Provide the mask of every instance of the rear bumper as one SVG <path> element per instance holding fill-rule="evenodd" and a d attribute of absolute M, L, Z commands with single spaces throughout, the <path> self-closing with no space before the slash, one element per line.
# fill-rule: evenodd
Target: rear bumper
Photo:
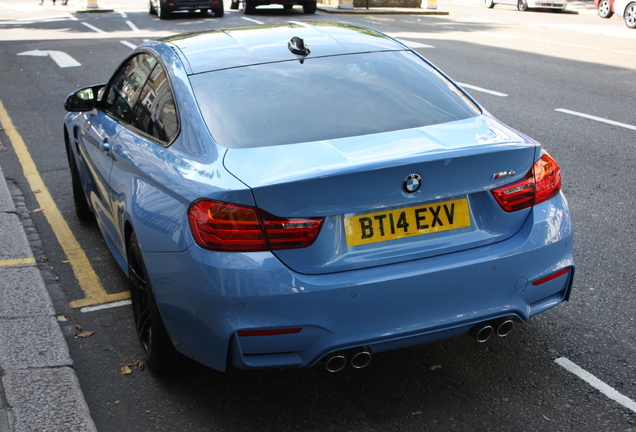
<path fill-rule="evenodd" d="M 569 298 L 574 273 L 572 224 L 564 197 L 560 196 L 536 207 L 521 230 L 510 239 L 492 245 L 440 256 L 361 270 L 319 275 L 305 275 L 292 272 L 269 253 L 228 254 L 205 251 L 195 247 L 178 254 L 146 254 L 145 258 L 165 324 L 178 350 L 200 362 L 219 370 L 225 370 L 228 357 L 238 368 L 251 368 L 314 365 L 328 353 L 366 345 L 373 352 L 405 347 L 465 334 L 474 324 L 506 316 L 523 321 Z M 303 328 L 293 335 L 239 336 L 239 330 L 283 329 Z M 570 268 L 567 273 L 537 285 L 533 284 L 564 268 Z"/>
<path fill-rule="evenodd" d="M 165 3 L 164 10 L 171 12 L 185 10 L 191 11 L 203 9 L 211 9 L 218 8 L 222 7 L 222 3 L 209 1 L 187 2 L 173 1 L 169 1 Z"/>

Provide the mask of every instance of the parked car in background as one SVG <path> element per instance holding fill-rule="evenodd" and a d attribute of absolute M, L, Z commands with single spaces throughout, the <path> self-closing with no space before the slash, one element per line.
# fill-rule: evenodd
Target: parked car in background
<path fill-rule="evenodd" d="M 550 9 L 558 11 L 566 10 L 567 4 L 567 0 L 556 0 L 552 1 L 548 0 L 485 0 L 485 4 L 487 8 L 493 8 L 497 4 L 503 4 L 515 6 L 521 11 L 526 11 L 532 9 Z"/>
<path fill-rule="evenodd" d="M 198 10 L 203 14 L 207 14 L 210 9 L 213 12 L 215 17 L 222 17 L 224 14 L 224 9 L 223 0 L 208 0 L 204 1 L 190 0 L 149 0 L 149 12 L 154 15 L 158 15 L 160 19 L 167 19 L 174 11 L 188 11 L 193 12 Z"/>
<path fill-rule="evenodd" d="M 471 333 L 479 341 L 509 334 L 515 322 L 522 322 L 569 299 L 574 275 L 573 224 L 561 186 L 561 168 L 539 143 L 498 121 L 441 71 L 403 43 L 367 27 L 328 22 L 292 23 L 204 31 L 145 42 L 129 54 L 107 83 L 80 89 L 67 97 L 64 133 L 77 217 L 96 220 L 115 259 L 129 278 L 135 328 L 147 363 L 152 370 L 170 370 L 177 351 L 217 370 L 314 366 L 322 362 L 330 372 L 368 366 L 373 354 Z"/>
<path fill-rule="evenodd" d="M 242 9 L 245 14 L 254 14 L 257 6 L 268 5 L 281 5 L 286 9 L 292 9 L 294 5 L 302 5 L 304 13 L 311 14 L 315 13 L 317 8 L 317 0 L 239 0 L 232 0 L 230 7 L 232 9 L 239 9 L 242 4 Z"/>
<path fill-rule="evenodd" d="M 614 13 L 614 0 L 594 0 L 594 5 L 597 9 L 599 17 L 604 18 L 611 18 Z"/>
<path fill-rule="evenodd" d="M 624 20 L 627 27 L 631 29 L 636 29 L 636 0 L 615 0 L 614 5 L 614 12 L 619 16 L 623 17 Z"/>

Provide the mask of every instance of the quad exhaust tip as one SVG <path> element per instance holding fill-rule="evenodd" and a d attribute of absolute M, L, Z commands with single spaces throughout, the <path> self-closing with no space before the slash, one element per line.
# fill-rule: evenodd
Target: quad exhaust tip
<path fill-rule="evenodd" d="M 478 342 L 482 343 L 487 341 L 495 334 L 499 337 L 506 337 L 513 329 L 515 322 L 513 318 L 507 317 L 492 321 L 490 321 L 478 324 L 471 328 L 469 332 Z"/>
<path fill-rule="evenodd" d="M 343 370 L 348 366 L 350 366 L 354 369 L 361 369 L 366 367 L 371 363 L 372 355 L 370 351 L 365 347 L 346 351 L 337 352 L 327 355 L 324 359 L 324 364 L 327 371 L 333 373 L 339 372 Z"/>

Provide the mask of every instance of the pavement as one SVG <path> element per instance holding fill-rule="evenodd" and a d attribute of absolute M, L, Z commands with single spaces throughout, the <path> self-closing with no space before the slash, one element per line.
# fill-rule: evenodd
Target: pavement
<path fill-rule="evenodd" d="M 34 254 L 33 244 L 38 242 L 38 236 L 33 225 L 23 196 L 17 188 L 10 189 L 0 166 L 0 432 L 90 432 L 97 431 L 80 386 L 66 342 L 56 315 L 54 306 L 45 281 L 45 277 Z M 443 11 L 419 9 L 373 8 L 339 9 L 335 7 L 319 6 L 319 10 L 336 14 L 449 14 Z M 82 6 L 84 2 L 70 0 L 68 6 L 42 6 L 47 9 L 64 10 L 70 13 L 95 12 L 107 12 L 113 10 L 106 7 L 88 10 Z M 568 10 L 574 13 L 596 13 L 592 0 L 569 1 Z M 465 3 L 482 3 L 482 0 L 461 0 Z"/>

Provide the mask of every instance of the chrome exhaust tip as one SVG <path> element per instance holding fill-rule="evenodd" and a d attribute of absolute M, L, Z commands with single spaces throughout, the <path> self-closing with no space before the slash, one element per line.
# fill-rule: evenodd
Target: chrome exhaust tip
<path fill-rule="evenodd" d="M 338 353 L 331 355 L 326 359 L 325 363 L 325 367 L 328 372 L 332 373 L 336 373 L 342 371 L 347 365 L 347 358 L 345 355 Z"/>
<path fill-rule="evenodd" d="M 352 356 L 351 360 L 351 364 L 353 368 L 357 369 L 361 369 L 367 366 L 371 363 L 372 357 L 371 352 L 364 350 L 359 352 L 358 352 Z"/>
<path fill-rule="evenodd" d="M 504 319 L 498 321 L 497 324 L 497 328 L 496 332 L 497 336 L 502 337 L 504 337 L 508 335 L 512 330 L 515 324 L 513 319 L 508 318 L 504 318 Z"/>
<path fill-rule="evenodd" d="M 477 341 L 481 343 L 485 342 L 490 339 L 490 337 L 494 334 L 495 330 L 492 325 L 488 324 L 482 324 L 484 323 L 473 326 L 469 332 Z"/>

